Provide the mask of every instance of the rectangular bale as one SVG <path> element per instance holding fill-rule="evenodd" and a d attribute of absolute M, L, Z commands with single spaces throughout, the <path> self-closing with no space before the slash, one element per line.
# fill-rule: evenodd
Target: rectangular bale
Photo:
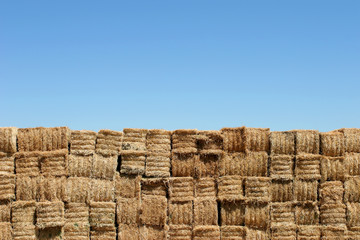
<path fill-rule="evenodd" d="M 295 207 L 295 214 L 296 224 L 301 225 L 318 225 L 319 223 L 319 216 L 320 214 L 318 205 L 315 203 L 311 204 L 301 204 Z"/>
<path fill-rule="evenodd" d="M 245 128 L 245 137 L 246 141 L 245 142 L 246 150 L 251 151 L 258 152 L 263 151 L 269 153 L 270 147 L 270 129 L 268 128 Z"/>
<path fill-rule="evenodd" d="M 221 233 L 221 240 L 246 240 L 246 227 L 242 226 L 222 226 L 220 227 Z"/>
<path fill-rule="evenodd" d="M 222 153 L 223 149 L 223 137 L 220 131 L 217 131 L 208 130 L 204 131 L 199 131 L 198 134 L 197 143 L 200 154 L 205 154 L 203 155 L 212 154 L 217 155 Z"/>
<path fill-rule="evenodd" d="M 11 200 L 15 199 L 15 174 L 7 173 L 5 174 L 0 174 L 0 200 Z"/>
<path fill-rule="evenodd" d="M 293 181 L 279 181 L 273 180 L 271 183 L 270 189 L 271 201 L 274 202 L 288 202 L 293 200 L 294 196 Z"/>
<path fill-rule="evenodd" d="M 240 200 L 244 199 L 242 183 L 243 183 L 242 177 L 238 176 L 223 176 L 218 179 L 218 190 L 217 195 L 219 200 L 222 201 L 231 201 Z"/>
<path fill-rule="evenodd" d="M 88 203 L 90 199 L 91 181 L 89 178 L 77 177 L 70 177 L 66 179 L 65 198 L 66 202 L 77 203 Z"/>
<path fill-rule="evenodd" d="M 347 212 L 347 225 L 349 228 L 356 227 L 360 227 L 360 202 L 356 202 L 358 203 L 347 203 L 346 205 L 347 209 L 346 214 Z"/>
<path fill-rule="evenodd" d="M 117 222 L 119 225 L 124 224 L 129 225 L 138 226 L 139 222 L 140 212 L 140 203 L 139 199 L 125 198 L 118 198 L 116 202 L 116 206 Z"/>
<path fill-rule="evenodd" d="M 342 182 L 338 181 L 330 181 L 320 184 L 320 200 L 321 204 L 335 203 L 339 203 L 343 202 L 344 192 L 344 187 Z"/>
<path fill-rule="evenodd" d="M 285 224 L 283 225 L 279 225 L 271 228 L 271 239 L 274 240 L 296 240 L 296 226 L 294 225 Z"/>
<path fill-rule="evenodd" d="M 97 202 L 91 201 L 90 204 L 90 213 L 89 220 L 91 228 L 95 228 L 99 230 L 104 230 L 111 229 L 115 227 L 115 214 L 116 204 L 113 202 Z"/>
<path fill-rule="evenodd" d="M 13 174 L 15 169 L 15 159 L 14 154 L 9 154 L 0 152 L 0 174 L 9 174 L 7 173 Z"/>
<path fill-rule="evenodd" d="M 340 132 L 332 131 L 333 132 L 320 133 L 320 150 L 323 155 L 332 157 L 343 156 L 345 153 L 345 141 L 344 134 Z"/>
<path fill-rule="evenodd" d="M 344 158 L 345 172 L 346 176 L 360 176 L 360 153 L 346 153 Z"/>
<path fill-rule="evenodd" d="M 321 240 L 345 240 L 345 235 L 346 227 L 344 226 L 323 226 L 321 230 Z"/>
<path fill-rule="evenodd" d="M 344 157 L 323 157 L 321 160 L 321 180 L 322 182 L 327 181 L 336 181 L 336 180 L 340 181 L 344 181 L 345 177 L 345 170 Z"/>
<path fill-rule="evenodd" d="M 10 201 L 1 201 L 0 204 L 0 222 L 10 222 L 11 220 L 11 205 Z"/>
<path fill-rule="evenodd" d="M 65 189 L 66 191 L 66 177 L 50 177 L 42 176 L 40 177 L 39 178 L 39 185 L 37 195 L 37 200 L 40 201 L 63 201 L 65 198 L 66 194 Z"/>
<path fill-rule="evenodd" d="M 192 240 L 192 226 L 186 225 L 170 225 L 169 228 L 169 232 L 168 237 L 169 235 L 169 240 Z"/>
<path fill-rule="evenodd" d="M 157 240 L 167 240 L 167 230 L 163 228 L 154 226 L 141 225 L 140 230 L 141 240 L 146 240 L 150 239 Z"/>
<path fill-rule="evenodd" d="M 193 222 L 193 204 L 192 200 L 187 202 L 179 202 L 169 203 L 169 224 L 172 225 L 186 225 L 191 226 Z"/>
<path fill-rule="evenodd" d="M 296 178 L 294 182 L 294 197 L 296 201 L 298 201 L 305 202 L 303 201 L 313 202 L 317 201 L 318 197 L 318 185 L 319 185 L 317 180 L 309 181 L 304 180 Z"/>
<path fill-rule="evenodd" d="M 168 153 L 158 153 L 148 152 L 148 154 L 146 158 L 146 162 L 145 175 L 148 177 L 170 177 L 170 171 L 171 163 L 170 152 Z"/>
<path fill-rule="evenodd" d="M 327 204 L 321 204 L 320 207 L 320 220 L 321 224 L 325 225 L 334 224 L 332 225 L 337 225 L 346 224 L 346 205 L 342 203 L 331 203 Z"/>
<path fill-rule="evenodd" d="M 40 174 L 40 158 L 41 152 L 19 152 L 15 154 L 15 162 L 16 174 L 19 174 L 31 176 L 39 176 Z"/>
<path fill-rule="evenodd" d="M 56 201 L 52 202 L 40 202 L 36 203 L 36 227 L 39 229 L 58 227 L 60 227 L 64 226 L 65 222 L 64 213 L 64 203 L 60 201 Z"/>
<path fill-rule="evenodd" d="M 194 129 L 181 129 L 173 131 L 172 136 L 172 151 L 177 154 L 193 154 L 197 153 L 197 145 L 198 131 Z"/>
<path fill-rule="evenodd" d="M 220 176 L 236 175 L 245 176 L 246 176 L 246 172 L 245 167 L 247 163 L 246 154 L 241 152 L 242 153 L 225 153 L 220 159 L 219 166 L 219 170 Z"/>
<path fill-rule="evenodd" d="M 17 133 L 18 129 L 14 127 L 0 127 L 0 152 L 5 153 L 7 153 L 11 154 L 16 152 L 17 150 Z"/>
<path fill-rule="evenodd" d="M 225 128 L 221 129 L 221 132 L 223 136 L 223 142 L 224 150 L 227 152 L 245 152 L 246 147 L 245 145 L 246 141 L 245 134 L 245 127 L 239 127 L 235 128 Z"/>
<path fill-rule="evenodd" d="M 141 240 L 140 231 L 138 226 L 134 225 L 120 224 L 118 228 L 118 236 L 117 240 Z"/>
<path fill-rule="evenodd" d="M 247 227 L 246 240 L 268 240 L 270 239 L 268 233 L 268 231 L 254 229 L 248 228 Z"/>
<path fill-rule="evenodd" d="M 115 193 L 115 181 L 96 179 L 91 179 L 90 199 L 93 201 L 101 202 L 114 201 Z"/>
<path fill-rule="evenodd" d="M 85 155 L 87 156 L 71 154 L 69 155 L 68 166 L 68 170 L 69 176 L 74 177 L 91 177 L 92 168 L 94 156 L 92 155 Z"/>
<path fill-rule="evenodd" d="M 360 202 L 360 176 L 356 176 L 358 177 L 350 177 L 345 181 L 344 186 L 344 192 L 345 190 L 344 197 L 344 202 Z"/>
<path fill-rule="evenodd" d="M 245 179 L 245 197 L 247 201 L 258 202 L 268 202 L 270 199 L 270 188 L 271 182 L 270 178 L 266 177 L 249 177 Z"/>
<path fill-rule="evenodd" d="M 302 155 L 298 155 L 296 156 L 295 165 L 295 175 L 298 179 L 309 180 L 317 180 L 321 178 L 320 169 L 320 162 L 322 158 L 321 155 L 304 154 Z"/>
<path fill-rule="evenodd" d="M 272 155 L 294 155 L 295 153 L 295 136 L 294 132 L 288 131 L 274 131 L 270 133 L 270 147 L 271 151 L 270 151 Z"/>
<path fill-rule="evenodd" d="M 13 231 L 11 224 L 7 222 L 0 222 L 0 239 L 4 240 L 8 240 L 13 239 L 12 235 Z"/>
<path fill-rule="evenodd" d="M 36 228 L 35 225 L 28 223 L 13 223 L 12 225 L 13 229 L 13 239 L 15 240 L 38 240 L 36 232 Z M 12 239 L 12 238 L 3 238 L 6 239 Z M 0 224 L 1 226 L 1 222 Z"/>
<path fill-rule="evenodd" d="M 271 226 L 272 228 L 280 225 L 284 225 L 288 224 L 290 225 L 294 225 L 295 221 L 295 217 L 293 204 L 291 203 L 271 203 L 270 206 L 270 212 Z"/>
<path fill-rule="evenodd" d="M 167 219 L 167 201 L 166 197 L 160 196 L 144 196 L 142 197 L 141 206 L 141 213 L 140 217 L 141 223 L 146 225 L 153 226 L 158 226 L 160 227 L 165 226 Z"/>
<path fill-rule="evenodd" d="M 116 169 L 118 164 L 118 160 L 117 155 L 104 156 L 100 154 L 95 154 L 93 160 L 92 165 L 91 176 L 94 178 L 112 180 L 114 180 L 115 176 Z"/>
<path fill-rule="evenodd" d="M 195 226 L 198 225 L 217 225 L 218 223 L 218 211 L 217 204 L 216 200 L 203 200 L 201 198 L 194 200 L 194 222 Z"/>
<path fill-rule="evenodd" d="M 358 128 L 345 128 L 339 130 L 344 133 L 345 143 L 346 152 L 353 152 L 360 153 L 360 129 Z"/>
<path fill-rule="evenodd" d="M 39 157 L 40 157 L 39 162 L 40 160 L 40 173 L 44 175 L 51 176 L 67 176 L 68 174 L 67 168 L 68 164 L 68 151 L 64 149 L 65 150 L 61 150 L 42 152 Z"/>
<path fill-rule="evenodd" d="M 199 178 L 210 177 L 217 177 L 219 172 L 218 167 L 221 155 L 207 154 L 200 154 L 195 160 L 195 176 Z"/>
<path fill-rule="evenodd" d="M 67 223 L 64 225 L 63 232 L 64 230 L 63 239 L 66 240 L 89 240 L 90 238 L 90 227 L 88 223 L 87 224 L 79 223 Z"/>
<path fill-rule="evenodd" d="M 194 198 L 194 183 L 193 178 L 189 177 L 173 177 L 169 179 L 169 200 L 173 202 L 186 201 L 192 201 Z"/>
<path fill-rule="evenodd" d="M 193 230 L 193 239 L 196 240 L 216 240 L 220 239 L 220 230 L 219 226 L 195 226 Z"/>
<path fill-rule="evenodd" d="M 123 129 L 123 134 L 122 151 L 146 151 L 146 138 L 148 130 L 146 129 L 126 128 Z"/>
<path fill-rule="evenodd" d="M 137 175 L 141 175 L 145 173 L 145 169 L 146 153 L 145 151 L 122 151 L 121 156 L 122 157 L 120 173 L 122 174 L 126 174 L 133 175 L 131 174 Z"/>
<path fill-rule="evenodd" d="M 245 226 L 256 229 L 266 230 L 268 227 L 270 216 L 269 206 L 266 204 L 261 205 L 247 204 L 245 210 Z"/>
<path fill-rule="evenodd" d="M 200 178 L 195 180 L 195 196 L 196 198 L 209 199 L 216 199 L 216 183 L 214 178 Z"/>
<path fill-rule="evenodd" d="M 115 194 L 116 198 L 120 197 L 127 198 L 135 198 L 139 199 L 140 198 L 141 182 L 141 176 L 135 176 L 137 175 L 131 176 L 121 176 L 117 173 L 115 177 Z"/>
<path fill-rule="evenodd" d="M 38 196 L 39 187 L 40 181 L 40 177 L 36 177 L 24 176 L 21 174 L 17 174 L 16 177 L 16 200 L 19 201 L 27 201 L 36 200 Z"/>
<path fill-rule="evenodd" d="M 302 154 L 319 154 L 320 150 L 320 138 L 319 131 L 315 130 L 294 130 L 295 138 L 295 151 L 297 155 Z"/>
<path fill-rule="evenodd" d="M 141 181 L 141 195 L 143 196 L 147 195 L 148 196 L 159 196 L 166 197 L 167 195 L 168 179 L 160 178 L 143 178 Z"/>
<path fill-rule="evenodd" d="M 14 224 L 33 224 L 35 219 L 35 215 L 36 205 L 35 201 L 16 201 L 12 203 L 11 210 L 12 210 L 11 221 Z"/>
<path fill-rule="evenodd" d="M 84 203 L 66 203 L 65 206 L 65 217 L 66 223 L 71 223 L 75 225 L 77 224 L 88 225 L 89 223 L 89 208 L 88 204 Z"/>
<path fill-rule="evenodd" d="M 62 240 L 64 239 L 64 235 L 63 228 L 61 227 L 56 227 L 52 228 L 38 229 L 37 234 L 37 240 Z"/>
<path fill-rule="evenodd" d="M 320 240 L 321 238 L 321 230 L 320 226 L 317 226 L 306 225 L 302 226 L 298 226 L 297 240 Z"/>
<path fill-rule="evenodd" d="M 198 155 L 194 154 L 180 154 L 174 153 L 172 154 L 171 165 L 171 170 L 172 176 L 177 177 L 190 177 L 194 176 L 195 172 L 195 162 L 197 161 Z"/>
<path fill-rule="evenodd" d="M 72 132 L 71 130 L 70 147 L 70 152 L 71 154 L 80 155 L 93 155 L 95 152 L 95 148 L 97 132 L 86 130 L 73 130 Z"/>
<path fill-rule="evenodd" d="M 148 130 L 148 132 L 146 138 L 146 145 L 148 153 L 153 153 L 154 155 L 159 154 L 170 154 L 171 148 L 171 131 L 164 130 L 160 129 L 151 129 L 153 130 Z"/>
<path fill-rule="evenodd" d="M 245 167 L 245 171 L 242 176 L 252 176 L 263 177 L 268 176 L 268 157 L 269 159 L 267 152 L 263 151 L 258 151 L 260 152 L 248 152 L 246 158 Z"/>
<path fill-rule="evenodd" d="M 294 175 L 293 168 L 294 170 L 294 157 L 291 155 L 271 155 L 270 162 L 270 177 L 275 180 L 292 180 Z"/>
<path fill-rule="evenodd" d="M 122 142 L 123 132 L 104 129 L 101 129 L 97 134 L 95 152 L 104 156 L 115 156 L 119 155 L 121 147 Z"/>
<path fill-rule="evenodd" d="M 229 202 L 225 201 L 227 202 L 221 202 L 220 214 L 221 220 L 221 225 L 224 226 L 240 226 L 244 225 L 245 221 L 245 207 L 244 203 L 239 201 Z"/>
<path fill-rule="evenodd" d="M 109 228 L 105 230 L 97 229 L 92 229 L 91 233 L 90 234 L 90 240 L 116 240 L 116 229 L 114 226 L 113 228 Z"/>

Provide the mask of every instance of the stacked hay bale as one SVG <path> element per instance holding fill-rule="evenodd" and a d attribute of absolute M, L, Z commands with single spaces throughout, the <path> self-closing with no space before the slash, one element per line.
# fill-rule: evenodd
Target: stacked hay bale
<path fill-rule="evenodd" d="M 270 137 L 270 164 L 271 192 L 271 198 L 270 211 L 271 223 L 270 230 L 272 239 L 296 239 L 296 230 L 294 209 L 293 202 L 293 175 L 295 152 L 295 136 L 294 132 L 271 132 Z"/>

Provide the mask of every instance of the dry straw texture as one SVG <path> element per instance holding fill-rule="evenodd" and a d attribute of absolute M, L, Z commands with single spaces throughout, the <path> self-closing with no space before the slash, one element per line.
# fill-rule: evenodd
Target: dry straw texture
<path fill-rule="evenodd" d="M 65 127 L 20 129 L 13 127 L 1 127 L 0 132 L 0 240 L 186 240 L 360 240 L 360 129 L 340 129 L 324 133 L 314 130 L 271 131 L 267 128 L 224 128 L 219 131 L 177 130 L 173 131 L 126 128 L 122 131 L 104 130 L 97 132 L 84 130 L 74 131 Z"/>

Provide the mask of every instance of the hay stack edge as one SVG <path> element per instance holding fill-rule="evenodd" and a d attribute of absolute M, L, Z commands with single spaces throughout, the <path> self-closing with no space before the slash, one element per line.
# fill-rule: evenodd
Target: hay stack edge
<path fill-rule="evenodd" d="M 126 128 L 122 131 L 102 130 L 98 132 L 83 130 L 72 131 L 66 127 L 44 128 L 23 128 L 5 127 L 0 129 L 0 240 L 46 240 L 50 239 L 81 240 L 159 240 L 163 239 L 186 240 L 238 240 L 242 239 L 251 240 L 360 240 L 360 129 L 341 129 L 323 133 L 315 130 L 297 130 L 272 133 L 268 128 L 224 128 L 219 131 L 179 130 L 174 131 L 137 129 Z"/>

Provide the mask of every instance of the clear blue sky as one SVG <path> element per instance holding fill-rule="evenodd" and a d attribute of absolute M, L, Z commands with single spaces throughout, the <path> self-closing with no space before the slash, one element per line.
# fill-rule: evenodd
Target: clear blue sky
<path fill-rule="evenodd" d="M 98 130 L 104 128 L 120 130 L 126 127 L 175 129 L 182 128 L 217 129 L 227 126 L 269 127 L 273 130 L 308 129 L 330 130 L 343 127 L 360 127 L 360 1 L 287 1 L 212 1 L 206 0 L 186 1 L 33 1 L 0 1 L 0 126 L 34 127 L 39 126 L 68 126 L 73 129 L 83 129 Z"/>

